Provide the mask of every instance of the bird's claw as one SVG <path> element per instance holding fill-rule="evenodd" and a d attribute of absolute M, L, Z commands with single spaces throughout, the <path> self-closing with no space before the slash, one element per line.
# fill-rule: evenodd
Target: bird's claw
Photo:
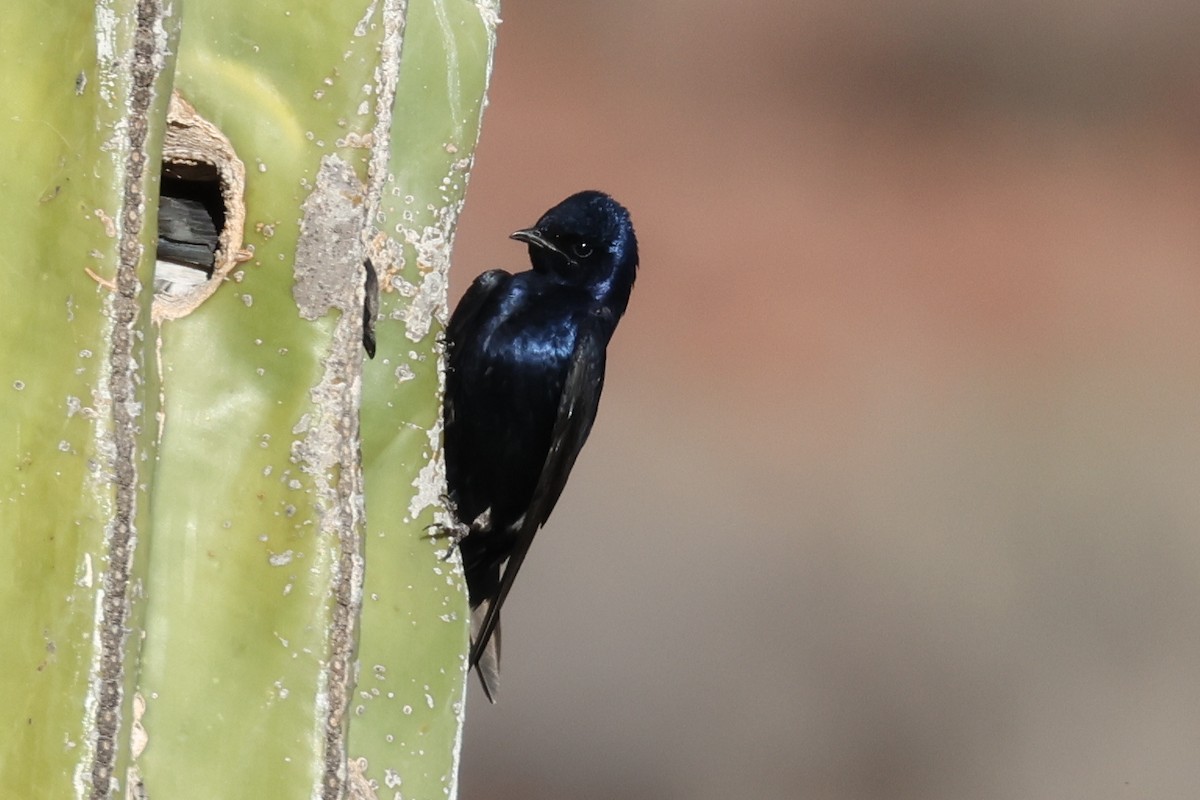
<path fill-rule="evenodd" d="M 450 543 L 442 560 L 448 560 L 463 540 L 469 535 L 487 530 L 491 524 L 491 508 L 486 509 L 469 525 L 459 521 L 456 510 L 451 500 L 444 495 L 442 499 L 450 513 L 452 523 L 433 523 L 425 527 L 426 531 L 434 530 L 425 534 L 425 538 L 433 540 L 449 539 Z"/>
<path fill-rule="evenodd" d="M 443 561 L 448 561 L 463 539 L 471 533 L 471 527 L 460 522 L 456 521 L 450 524 L 440 523 L 433 523 L 425 527 L 424 539 L 438 540 L 449 539 L 449 544 L 442 558 Z"/>

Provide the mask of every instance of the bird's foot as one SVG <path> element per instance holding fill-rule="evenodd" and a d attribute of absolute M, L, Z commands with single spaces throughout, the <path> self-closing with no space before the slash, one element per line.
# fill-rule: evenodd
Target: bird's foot
<path fill-rule="evenodd" d="M 449 498 L 443 497 L 443 501 L 449 510 L 452 523 L 434 523 L 426 527 L 425 538 L 434 540 L 449 539 L 449 544 L 442 560 L 448 560 L 453 553 L 458 547 L 462 540 L 473 533 L 485 530 L 490 524 L 491 508 L 484 511 L 469 525 L 458 520 L 456 512 Z"/>
<path fill-rule="evenodd" d="M 450 540 L 442 559 L 444 561 L 449 559 L 464 538 L 470 534 L 472 528 L 460 522 L 456 521 L 448 524 L 444 523 L 434 523 L 426 527 L 427 534 L 423 537 L 432 540 Z"/>

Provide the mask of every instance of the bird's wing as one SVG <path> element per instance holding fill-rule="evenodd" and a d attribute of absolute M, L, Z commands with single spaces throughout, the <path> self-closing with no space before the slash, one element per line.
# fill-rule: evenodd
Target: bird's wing
<path fill-rule="evenodd" d="M 528 529 L 530 540 L 534 531 L 545 523 L 561 495 L 570 472 L 590 432 L 596 417 L 604 380 L 605 364 L 605 340 L 599 326 L 593 323 L 582 327 L 575 347 L 560 401 L 549 451 L 528 510 L 524 517 L 522 531 Z"/>
<path fill-rule="evenodd" d="M 577 339 L 560 398 L 549 451 L 543 466 L 530 504 L 516 533 L 509 558 L 505 566 L 498 592 L 492 600 L 473 644 L 470 659 L 471 666 L 477 665 L 498 625 L 500 610 L 511 588 L 536 532 L 546 521 L 561 494 L 573 465 L 587 438 L 595 419 L 603 383 L 605 366 L 605 339 L 601 326 L 594 321 L 582 326 Z"/>
<path fill-rule="evenodd" d="M 451 346 L 462 338 L 463 334 L 475 327 L 475 322 L 482 310 L 497 290 L 514 277 L 505 270 L 495 269 L 480 274 L 472 283 L 454 310 L 446 330 L 446 337 Z"/>

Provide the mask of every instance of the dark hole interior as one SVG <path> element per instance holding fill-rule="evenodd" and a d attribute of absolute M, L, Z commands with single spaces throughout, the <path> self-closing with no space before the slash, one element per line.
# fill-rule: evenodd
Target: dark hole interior
<path fill-rule="evenodd" d="M 214 265 L 219 236 L 225 223 L 225 213 L 218 172 L 213 165 L 204 163 L 193 164 L 165 162 L 161 172 L 157 259 L 204 270 L 210 275 Z"/>

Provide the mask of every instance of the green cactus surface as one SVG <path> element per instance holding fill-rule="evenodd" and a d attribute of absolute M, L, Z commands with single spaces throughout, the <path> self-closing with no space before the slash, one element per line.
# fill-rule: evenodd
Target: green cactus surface
<path fill-rule="evenodd" d="M 73 0 L 14 5 L 0 30 L 5 110 L 0 136 L 13 156 L 0 179 L 0 202 L 11 229 L 0 241 L 2 368 L 0 391 L 0 795 L 16 797 L 325 798 L 439 798 L 455 796 L 465 690 L 468 618 L 460 568 L 425 529 L 444 516 L 440 410 L 441 344 L 450 249 L 478 136 L 499 18 L 495 3 L 458 0 L 263 0 Z M 182 186 L 204 198 L 221 233 L 212 274 L 183 269 L 195 286 L 168 286 L 155 278 L 159 193 Z M 379 274 L 378 355 L 366 361 L 362 343 L 367 263 Z"/>

